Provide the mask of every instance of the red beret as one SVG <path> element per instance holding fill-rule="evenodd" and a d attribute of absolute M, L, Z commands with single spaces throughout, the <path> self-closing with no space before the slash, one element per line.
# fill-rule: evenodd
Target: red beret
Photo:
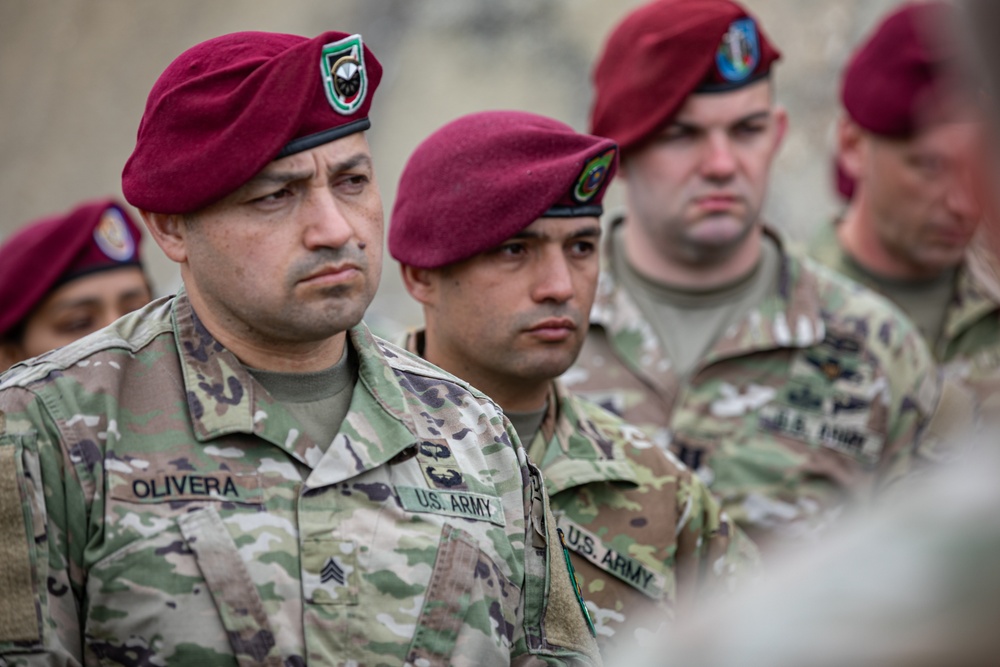
<path fill-rule="evenodd" d="M 194 212 L 232 193 L 274 160 L 369 128 L 368 110 L 382 74 L 381 65 L 359 36 L 330 31 L 312 39 L 288 34 L 245 32 L 221 36 L 190 48 L 171 63 L 153 86 L 139 127 L 136 146 L 123 171 L 123 191 L 127 200 L 138 208 L 159 213 L 180 214 Z"/>
<path fill-rule="evenodd" d="M 17 231 L 0 246 L 0 335 L 6 334 L 23 320 L 56 286 L 78 277 L 98 271 L 140 264 L 141 232 L 124 208 L 113 199 L 104 199 L 82 204 L 69 212 L 35 221 Z"/>
<path fill-rule="evenodd" d="M 592 73 L 595 91 L 589 130 L 594 134 L 613 138 L 624 151 L 640 143 L 670 120 L 692 92 L 721 92 L 738 88 L 763 78 L 769 73 L 771 65 L 780 55 L 744 8 L 728 0 L 659 0 L 643 6 L 628 15 L 611 33 Z"/>
<path fill-rule="evenodd" d="M 841 92 L 842 103 L 850 116 L 858 125 L 875 134 L 898 137 L 910 135 L 916 130 L 921 120 L 920 114 L 928 111 L 926 104 L 940 92 L 946 67 L 951 58 L 944 47 L 945 40 L 931 40 L 931 30 L 949 34 L 946 27 L 954 21 L 953 9 L 946 2 L 905 3 L 884 19 L 850 59 L 843 76 Z"/>
<path fill-rule="evenodd" d="M 423 268 L 436 268 L 457 262 L 493 248 L 542 217 L 568 217 L 601 216 L 603 195 L 617 167 L 617 148 L 611 140 L 579 133 L 560 121 L 529 113 L 514 111 L 489 111 L 463 116 L 438 130 L 419 145 L 405 166 L 399 183 L 388 238 L 390 255 L 403 264 Z"/>

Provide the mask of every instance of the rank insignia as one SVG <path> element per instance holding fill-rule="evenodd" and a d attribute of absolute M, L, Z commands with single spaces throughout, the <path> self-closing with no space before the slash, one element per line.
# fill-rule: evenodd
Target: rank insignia
<path fill-rule="evenodd" d="M 107 257 L 118 262 L 123 262 L 133 259 L 135 251 L 135 243 L 127 227 L 121 212 L 117 208 L 109 207 L 104 213 L 94 230 L 93 237 L 96 244 Z"/>
<path fill-rule="evenodd" d="M 361 107 L 366 97 L 368 81 L 364 58 L 364 51 L 361 36 L 356 34 L 336 42 L 324 45 L 321 54 L 321 72 L 328 101 L 336 112 L 343 115 L 351 115 Z"/>
<path fill-rule="evenodd" d="M 573 198 L 580 203 L 584 203 L 592 199 L 600 190 L 607 177 L 610 168 L 617 150 L 612 148 L 593 158 L 585 165 L 579 176 L 573 191 Z"/>
<path fill-rule="evenodd" d="M 729 82 L 739 82 L 748 78 L 753 72 L 760 60 L 760 52 L 759 41 L 755 22 L 749 18 L 742 18 L 731 23 L 727 31 L 723 36 L 716 53 L 716 66 L 721 76 Z"/>

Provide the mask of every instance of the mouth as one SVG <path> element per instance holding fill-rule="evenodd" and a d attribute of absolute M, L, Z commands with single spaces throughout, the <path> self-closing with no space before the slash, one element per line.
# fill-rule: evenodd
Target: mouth
<path fill-rule="evenodd" d="M 327 266 L 311 273 L 304 278 L 298 281 L 299 284 L 320 286 L 340 284 L 351 280 L 361 273 L 358 265 L 347 263 L 341 265 L 331 266 Z"/>
<path fill-rule="evenodd" d="M 736 195 L 723 193 L 695 197 L 694 203 L 700 208 L 709 212 L 720 211 L 730 211 L 740 200 Z"/>
<path fill-rule="evenodd" d="M 556 342 L 564 340 L 572 336 L 574 332 L 578 329 L 576 322 L 569 318 L 547 318 L 530 327 L 527 332 L 532 335 L 543 340 L 551 342 Z"/>

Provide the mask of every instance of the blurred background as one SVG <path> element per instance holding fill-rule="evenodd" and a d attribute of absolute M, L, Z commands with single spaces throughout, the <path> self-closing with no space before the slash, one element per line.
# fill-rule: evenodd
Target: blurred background
<path fill-rule="evenodd" d="M 409 154 L 423 138 L 454 117 L 483 109 L 521 109 L 552 116 L 585 132 L 590 98 L 589 71 L 607 33 L 639 0 L 169 0 L 6 0 L 0 3 L 0 200 L 5 202 L 0 220 L 0 239 L 29 220 L 67 209 L 79 201 L 109 195 L 120 197 L 120 171 L 131 152 L 149 88 L 168 63 L 186 48 L 216 35 L 243 30 L 265 30 L 313 36 L 327 29 L 361 33 L 384 66 L 385 76 L 375 98 L 369 135 L 389 225 L 397 180 Z M 766 217 L 795 241 L 838 212 L 830 171 L 830 155 L 838 102 L 839 73 L 851 49 L 897 0 L 744 0 L 784 56 L 776 71 L 778 99 L 789 111 L 791 126 L 772 178 Z M 420 311 L 401 287 L 396 264 L 387 257 L 381 287 L 369 314 L 404 327 L 420 323 Z M 157 296 L 174 291 L 180 282 L 176 269 L 147 238 L 144 250 Z M 620 192 L 614 188 L 606 201 L 610 208 L 621 203 Z"/>

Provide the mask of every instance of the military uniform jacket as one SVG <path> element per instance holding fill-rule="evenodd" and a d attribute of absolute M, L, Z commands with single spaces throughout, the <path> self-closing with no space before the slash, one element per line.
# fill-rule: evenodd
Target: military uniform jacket
<path fill-rule="evenodd" d="M 604 653 L 613 648 L 623 648 L 674 618 L 678 607 L 690 608 L 694 601 L 732 590 L 742 578 L 751 576 L 760 566 L 756 547 L 722 512 L 703 483 L 669 453 L 664 453 L 638 429 L 598 406 L 567 391 L 558 380 L 551 384 L 545 418 L 528 448 L 528 459 L 541 468 L 552 509 L 571 555 L 572 563 Z M 408 332 L 402 344 L 416 355 L 423 352 L 423 330 Z"/>
<path fill-rule="evenodd" d="M 939 340 L 927 342 L 945 375 L 956 380 L 963 380 L 985 370 L 1000 368 L 1000 302 L 986 286 L 971 256 L 959 266 L 951 301 L 946 310 L 944 326 Z M 824 227 L 810 248 L 810 253 L 817 261 L 850 278 L 877 291 L 877 286 L 870 284 L 862 273 L 856 270 L 847 257 L 837 238 L 835 223 Z"/>
<path fill-rule="evenodd" d="M 917 438 L 937 399 L 938 387 L 933 362 L 918 332 L 889 302 L 824 268 L 782 251 L 777 289 L 763 304 L 721 335 L 683 385 L 672 370 L 670 359 L 633 299 L 618 286 L 613 265 L 604 266 L 591 316 L 591 329 L 577 364 L 563 378 L 566 385 L 646 430 L 658 444 L 674 452 L 706 481 L 726 511 L 759 544 L 777 539 L 798 541 L 818 532 L 847 505 L 867 502 L 882 487 L 907 472 L 915 453 Z M 607 236 L 604 258 L 610 257 L 614 233 Z"/>
<path fill-rule="evenodd" d="M 0 447 L 0 543 L 6 545 L 0 618 L 0 664 L 135 665 L 491 665 L 600 661 L 571 588 L 561 549 L 547 550 L 559 541 L 539 476 L 493 402 L 442 371 L 371 335 L 363 324 L 348 332 L 359 359 L 359 378 L 342 429 L 325 452 L 303 434 L 292 417 L 201 324 L 184 293 L 121 319 L 112 327 L 10 371 L 0 385 L 0 410 L 5 422 Z"/>
<path fill-rule="evenodd" d="M 692 605 L 733 589 L 743 577 L 750 576 L 759 566 L 756 548 L 720 509 L 705 485 L 685 465 L 660 449 L 640 431 L 602 408 L 571 393 L 557 381 L 552 384 L 547 415 L 528 449 L 529 458 L 541 467 L 555 516 L 571 553 L 574 567 L 596 627 L 602 649 L 623 648 L 657 632 L 663 623 L 691 609 Z"/>

